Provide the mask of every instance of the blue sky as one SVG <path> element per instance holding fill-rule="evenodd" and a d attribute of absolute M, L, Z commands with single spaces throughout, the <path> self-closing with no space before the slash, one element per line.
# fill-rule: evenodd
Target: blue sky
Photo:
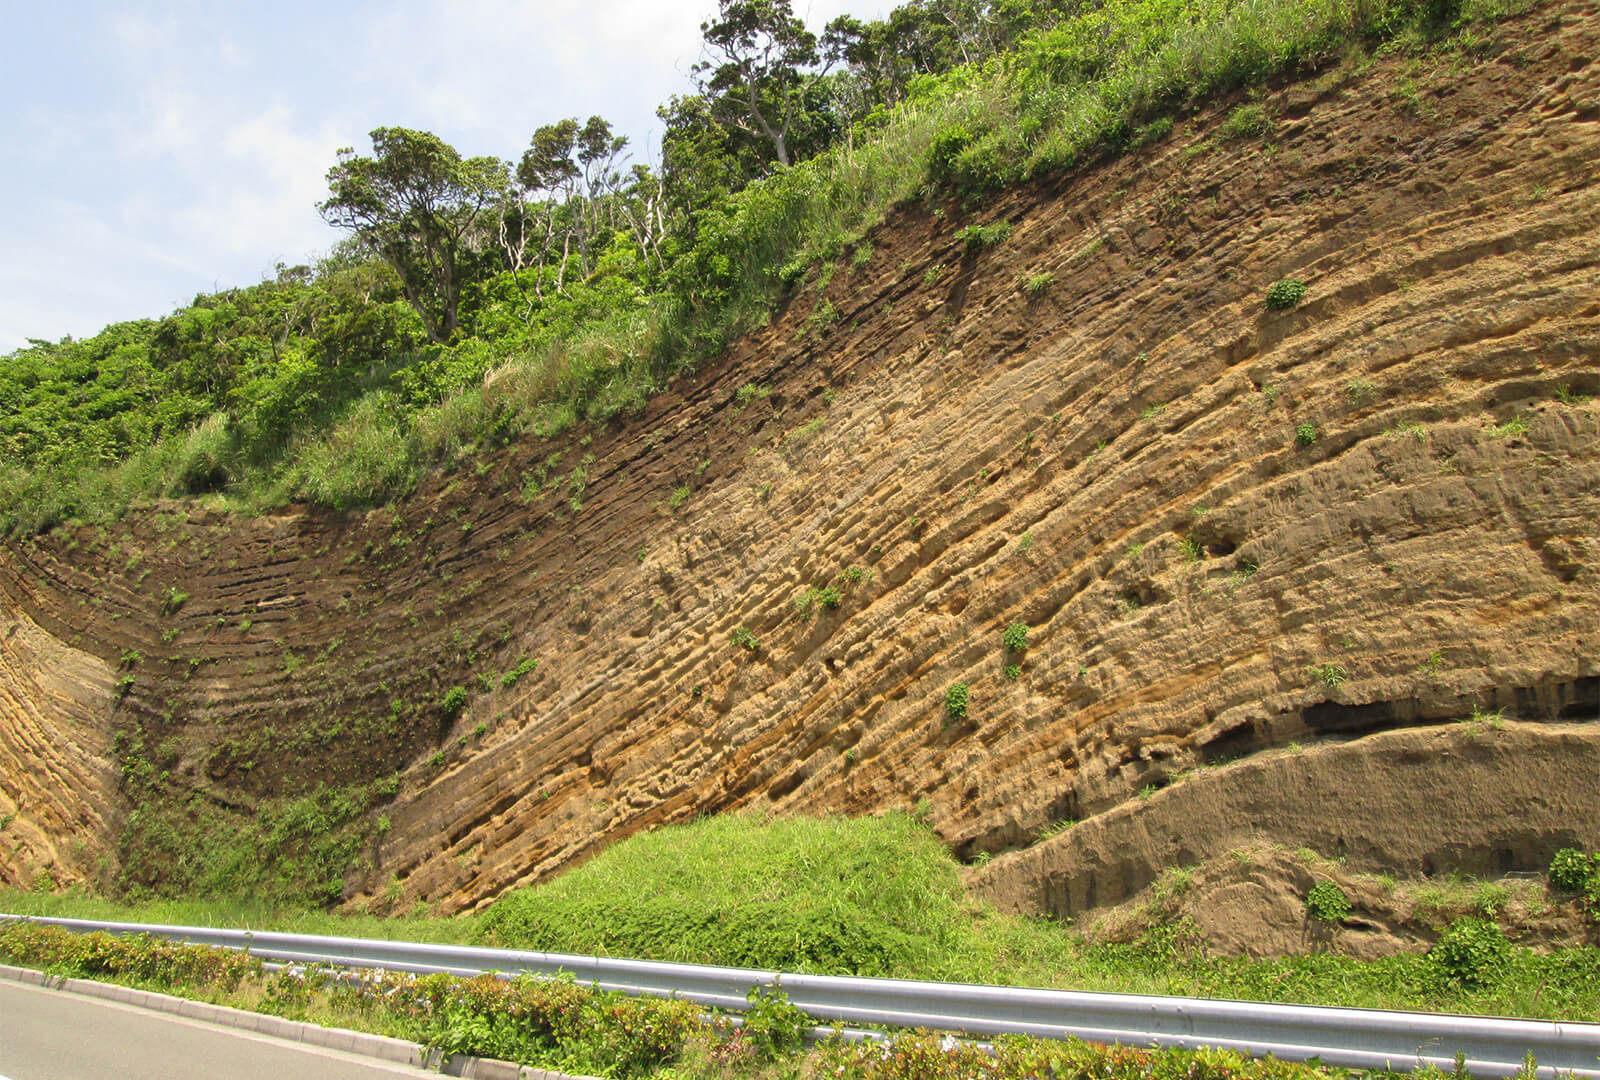
<path fill-rule="evenodd" d="M 6 150 L 0 183 L 0 354 L 27 340 L 90 336 L 108 322 L 163 315 L 202 292 L 259 282 L 279 260 L 292 265 L 316 257 L 340 237 L 315 212 L 338 147 L 370 151 L 369 130 L 397 124 L 435 131 L 465 154 L 518 158 L 535 128 L 566 116 L 603 115 L 632 140 L 633 160 L 647 160 L 660 137 L 654 106 L 689 87 L 688 68 L 700 55 L 699 23 L 715 12 L 715 0 L 463 0 L 446 5 L 397 0 L 382 3 L 217 5 L 213 3 L 109 4 L 64 2 L 23 4 L 8 19 L 8 57 L 0 69 L 0 131 Z M 794 0 L 813 31 L 839 12 L 881 18 L 890 0 Z"/>

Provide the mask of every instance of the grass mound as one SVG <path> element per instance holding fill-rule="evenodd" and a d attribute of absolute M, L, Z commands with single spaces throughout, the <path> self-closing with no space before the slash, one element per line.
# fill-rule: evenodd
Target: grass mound
<path fill-rule="evenodd" d="M 894 814 L 879 818 L 764 818 L 740 815 L 720 816 L 633 837 L 549 883 L 508 893 L 482 916 L 478 932 L 487 943 L 511 947 L 815 973 L 897 976 L 927 971 L 951 950 L 964 951 L 972 931 L 955 864 L 933 833 L 908 815 Z"/>

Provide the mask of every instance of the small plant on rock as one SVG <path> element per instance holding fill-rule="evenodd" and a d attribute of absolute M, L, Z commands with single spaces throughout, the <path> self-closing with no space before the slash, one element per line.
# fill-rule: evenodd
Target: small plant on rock
<path fill-rule="evenodd" d="M 466 706 L 468 698 L 468 690 L 463 686 L 458 685 L 447 689 L 440 700 L 440 708 L 446 719 L 452 721 L 457 718 Z"/>
<path fill-rule="evenodd" d="M 950 686 L 946 692 L 944 702 L 946 717 L 949 722 L 958 722 L 965 719 L 967 715 L 969 702 L 969 688 L 967 683 L 959 682 Z"/>
<path fill-rule="evenodd" d="M 1326 663 L 1319 665 L 1314 665 L 1307 668 L 1307 674 L 1330 689 L 1337 689 L 1348 677 L 1347 671 L 1342 665 L 1335 663 Z"/>
<path fill-rule="evenodd" d="M 1015 652 L 1024 652 L 1029 646 L 1029 626 L 1021 621 L 1014 621 L 1006 627 L 1002 635 L 1003 644 L 1008 651 Z"/>
<path fill-rule="evenodd" d="M 1341 888 L 1333 881 L 1321 881 L 1312 886 L 1307 895 L 1306 902 L 1307 915 L 1313 919 L 1329 923 L 1337 923 L 1348 917 L 1352 909 L 1352 904 Z"/>
<path fill-rule="evenodd" d="M 1286 310 L 1297 306 L 1304 298 L 1308 291 L 1305 283 L 1298 279 L 1283 279 L 1272 284 L 1267 291 L 1266 306 L 1273 310 Z"/>
<path fill-rule="evenodd" d="M 735 628 L 731 635 L 731 640 L 733 644 L 743 649 L 753 652 L 759 650 L 759 642 L 753 633 L 746 627 L 741 625 Z"/>
<path fill-rule="evenodd" d="M 1314 445 L 1317 438 L 1317 430 L 1314 424 L 1306 422 L 1297 425 L 1295 431 L 1295 441 L 1298 446 L 1307 447 Z"/>

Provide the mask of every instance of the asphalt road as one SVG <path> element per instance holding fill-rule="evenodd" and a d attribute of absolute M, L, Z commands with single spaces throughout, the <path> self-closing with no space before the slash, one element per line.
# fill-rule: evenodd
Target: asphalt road
<path fill-rule="evenodd" d="M 438 1079 L 439 1074 L 341 1052 L 312 1047 L 93 998 L 8 982 L 0 982 L 0 1080 L 270 1080 L 391 1080 L 398 1077 Z"/>

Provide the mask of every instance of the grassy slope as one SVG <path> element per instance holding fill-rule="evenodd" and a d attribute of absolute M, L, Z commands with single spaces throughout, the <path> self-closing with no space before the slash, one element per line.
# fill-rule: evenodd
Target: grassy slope
<path fill-rule="evenodd" d="M 554 433 L 579 420 L 601 420 L 640 406 L 671 377 L 690 370 L 734 337 L 765 320 L 782 291 L 847 251 L 895 204 L 935 190 L 954 190 L 974 202 L 1007 185 L 1084 166 L 1123 147 L 1163 137 L 1175 113 L 1213 94 L 1333 63 L 1354 46 L 1424 48 L 1443 37 L 1468 50 L 1482 43 L 1487 24 L 1519 6 L 1520 0 L 1109 0 L 1066 21 L 982 70 L 964 68 L 924 82 L 881 123 L 817 157 L 700 210 L 674 264 L 646 288 L 628 272 L 583 290 L 584 301 L 526 325 L 510 314 L 519 305 L 500 275 L 483 284 L 482 337 L 395 359 L 405 313 L 395 303 L 375 365 L 401 364 L 375 386 L 310 359 L 325 352 L 325 342 L 295 339 L 282 358 L 256 358 L 251 377 L 216 399 L 194 400 L 184 415 L 205 418 L 184 431 L 139 414 L 115 428 L 168 433 L 149 446 L 105 446 L 100 416 L 80 454 L 61 453 L 53 465 L 0 463 L 0 527 L 38 529 L 67 517 L 106 520 L 142 499 L 219 487 L 224 507 L 256 510 L 298 498 L 341 508 L 382 502 L 409 491 L 426 469 L 472 457 L 527 432 Z M 73 438 L 54 395 L 27 428 L 58 428 L 56 442 Z M 197 345 L 185 364 L 229 366 Z M 306 405 L 332 396 L 337 407 Z"/>
<path fill-rule="evenodd" d="M 93 898 L 0 892 L 0 911 L 452 942 L 477 942 L 551 950 L 787 970 L 1352 1006 L 1587 1020 L 1600 1019 L 1600 949 L 1575 947 L 1544 954 L 1515 948 L 1504 972 L 1475 987 L 1442 977 L 1439 966 L 1421 953 L 1368 963 L 1326 953 L 1262 960 L 1209 957 L 1175 925 L 1161 925 L 1131 945 L 1090 944 L 1060 924 L 997 914 L 975 907 L 961 892 L 956 864 L 931 833 L 905 814 L 880 818 L 764 820 L 743 815 L 711 818 L 634 837 L 546 885 L 510 893 L 479 917 L 378 919 L 189 902 L 119 905 Z"/>

